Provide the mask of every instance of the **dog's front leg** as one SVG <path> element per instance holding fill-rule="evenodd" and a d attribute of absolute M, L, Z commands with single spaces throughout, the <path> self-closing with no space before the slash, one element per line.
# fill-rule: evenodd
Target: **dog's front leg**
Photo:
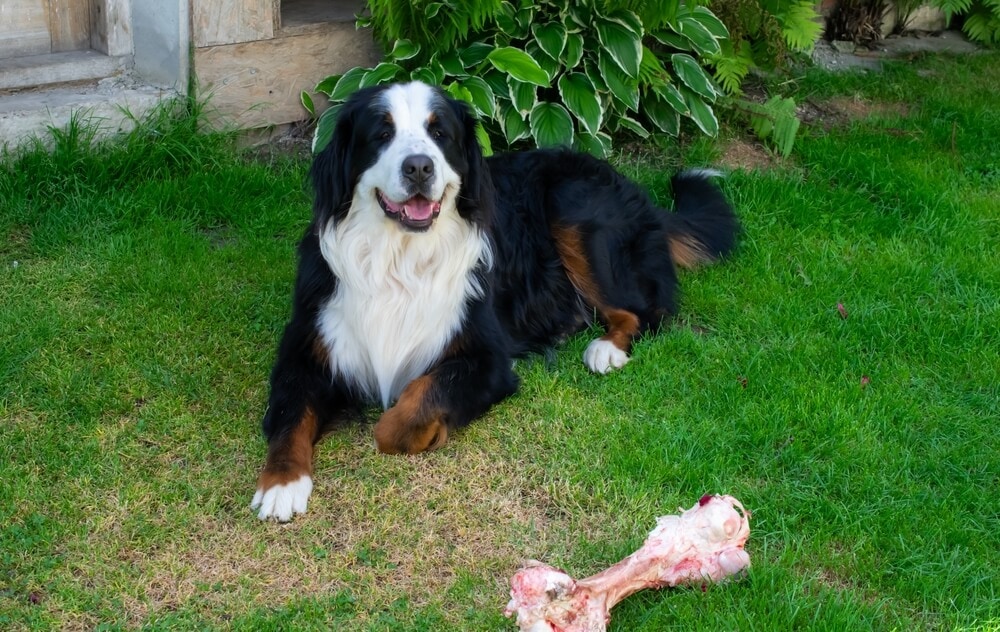
<path fill-rule="evenodd" d="M 379 451 L 389 454 L 413 454 L 438 448 L 446 442 L 449 432 L 448 413 L 441 404 L 441 386 L 432 374 L 426 374 L 412 381 L 402 392 L 396 404 L 384 412 L 375 426 L 374 432 L 376 444 Z"/>
<path fill-rule="evenodd" d="M 506 339 L 498 327 L 466 335 L 452 343 L 444 358 L 429 371 L 406 386 L 394 406 L 384 412 L 375 426 L 374 433 L 378 451 L 389 454 L 413 454 L 438 448 L 446 442 L 451 431 L 466 425 L 484 413 L 493 405 L 517 391 L 518 381 L 511 368 L 511 360 L 506 349 Z"/>

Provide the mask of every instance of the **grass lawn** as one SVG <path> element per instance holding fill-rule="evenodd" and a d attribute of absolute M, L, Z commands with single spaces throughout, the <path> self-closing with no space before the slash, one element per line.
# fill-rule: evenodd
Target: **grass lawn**
<path fill-rule="evenodd" d="M 724 184 L 746 226 L 740 250 L 725 264 L 685 276 L 683 313 L 664 335 L 639 342 L 631 364 L 609 377 L 590 375 L 579 359 L 592 334 L 574 337 L 554 359 L 519 362 L 522 390 L 437 452 L 411 458 L 376 455 L 369 425 L 346 427 L 321 443 L 309 513 L 286 525 L 259 522 L 248 507 L 266 448 L 259 432 L 270 366 L 290 304 L 297 241 L 308 220 L 307 163 L 301 157 L 236 150 L 231 138 L 195 135 L 192 120 L 162 115 L 128 138 L 90 150 L 85 125 L 55 135 L 56 150 L 4 157 L 0 176 L 0 629 L 177 629 L 514 630 L 502 615 L 511 576 L 523 558 L 539 558 L 582 578 L 634 551 L 659 516 L 692 505 L 704 492 L 732 493 L 752 511 L 751 572 L 726 585 L 639 593 L 614 610 L 611 629 L 839 630 L 1000 629 L 1000 123 L 1000 53 L 958 58 L 923 57 L 890 67 L 882 76 L 803 73 L 787 85 L 814 115 L 791 157 L 759 170 L 734 170 Z M 750 146 L 731 130 L 729 142 L 696 141 L 679 150 L 644 149 L 615 157 L 621 167 L 660 197 L 675 166 L 727 163 L 727 148 Z"/>

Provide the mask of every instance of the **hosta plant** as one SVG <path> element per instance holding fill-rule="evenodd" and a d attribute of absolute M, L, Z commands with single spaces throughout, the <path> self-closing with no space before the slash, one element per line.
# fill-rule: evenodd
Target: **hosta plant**
<path fill-rule="evenodd" d="M 592 0 L 503 1 L 498 12 L 456 45 L 443 46 L 401 38 L 387 43 L 387 57 L 374 68 L 358 68 L 322 80 L 315 88 L 333 104 L 319 119 L 313 148 L 319 150 L 329 140 L 337 107 L 358 88 L 396 81 L 419 80 L 442 87 L 451 95 L 469 103 L 484 125 L 479 140 L 490 150 L 490 133 L 510 146 L 526 140 L 540 146 L 570 146 L 602 156 L 610 152 L 613 134 L 627 133 L 645 137 L 653 133 L 679 134 L 683 119 L 689 119 L 705 134 L 716 135 L 719 123 L 712 107 L 721 93 L 704 67 L 706 58 L 719 54 L 728 30 L 710 10 L 677 0 L 646 3 Z M 445 11 L 449 2 L 423 4 L 425 12 Z M 303 93 L 303 105 L 313 113 L 312 96 Z"/>

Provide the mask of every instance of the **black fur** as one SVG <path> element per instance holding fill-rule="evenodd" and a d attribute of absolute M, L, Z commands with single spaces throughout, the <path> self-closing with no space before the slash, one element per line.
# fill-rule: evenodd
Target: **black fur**
<path fill-rule="evenodd" d="M 696 245 L 709 261 L 733 250 L 740 227 L 721 190 L 704 175 L 682 174 L 673 178 L 676 213 L 659 207 L 644 191 L 604 161 L 573 151 L 547 149 L 498 155 L 484 160 L 474 134 L 476 122 L 464 105 L 439 93 L 443 106 L 435 124 L 446 130 L 440 147 L 462 179 L 457 213 L 486 231 L 495 249 L 493 269 L 477 268 L 488 289 L 485 296 L 470 303 L 461 329 L 426 375 L 432 379 L 420 402 L 407 404 L 435 411 L 447 428 L 464 426 L 517 389 L 517 379 L 511 370 L 511 358 L 550 347 L 589 324 L 594 314 L 610 323 L 616 314 L 634 315 L 638 326 L 623 328 L 625 352 L 633 338 L 677 312 L 677 273 L 670 246 L 677 238 Z M 266 470 L 275 468 L 283 457 L 275 446 L 298 425 L 308 409 L 320 422 L 314 440 L 332 423 L 371 403 L 358 396 L 349 376 L 333 375 L 317 342 L 317 310 L 337 291 L 338 281 L 320 254 L 318 235 L 327 222 L 340 222 L 349 212 L 354 183 L 378 155 L 386 117 L 372 107 L 373 97 L 385 88 L 362 89 L 342 108 L 331 143 L 315 158 L 311 173 L 315 193 L 314 218 L 299 247 L 299 267 L 291 318 L 285 330 L 271 378 L 270 404 L 262 426 L 276 456 L 270 458 Z M 567 249 L 578 247 L 580 260 L 575 281 L 567 273 Z M 403 443 L 386 451 L 420 451 Z"/>

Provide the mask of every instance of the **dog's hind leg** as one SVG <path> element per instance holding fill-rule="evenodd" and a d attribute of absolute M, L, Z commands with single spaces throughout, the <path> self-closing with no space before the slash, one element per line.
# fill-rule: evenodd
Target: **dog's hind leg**
<path fill-rule="evenodd" d="M 620 297 L 628 292 L 626 287 L 611 288 L 615 280 L 600 278 L 610 276 L 611 272 L 607 270 L 597 270 L 598 266 L 608 267 L 609 257 L 599 252 L 604 247 L 586 242 L 583 232 L 575 226 L 554 226 L 552 230 L 555 244 L 567 276 L 585 302 L 594 309 L 606 329 L 606 333 L 589 344 L 583 355 L 584 364 L 593 372 L 603 374 L 622 367 L 629 361 L 632 342 L 648 325 L 637 311 L 623 306 L 629 302 Z"/>

